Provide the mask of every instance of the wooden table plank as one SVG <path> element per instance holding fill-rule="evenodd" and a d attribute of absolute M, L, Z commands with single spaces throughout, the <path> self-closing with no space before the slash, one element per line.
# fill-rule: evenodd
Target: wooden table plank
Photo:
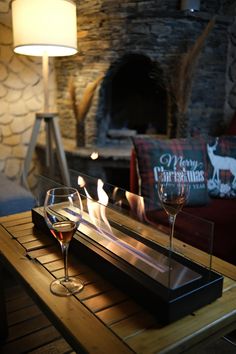
<path fill-rule="evenodd" d="M 70 298 L 57 298 L 49 292 L 49 285 L 54 276 L 63 275 L 63 265 L 59 246 L 43 248 L 35 251 L 29 252 L 27 258 L 25 249 L 19 245 L 21 237 L 16 241 L 12 239 L 4 229 L 0 227 L 0 246 L 1 258 L 9 261 L 26 284 L 37 300 L 42 299 L 47 312 L 59 327 L 63 329 L 74 345 L 78 345 L 76 340 L 91 353 L 128 353 L 134 351 L 139 354 L 158 353 L 179 353 L 183 350 L 194 347 L 198 343 L 215 333 L 220 335 L 231 326 L 236 326 L 236 267 L 213 257 L 213 266 L 215 270 L 229 276 L 224 278 L 223 296 L 212 303 L 181 319 L 167 326 L 160 325 L 155 317 L 138 305 L 127 295 L 105 280 L 87 265 L 82 262 L 71 253 L 70 271 L 82 277 L 86 284 L 84 291 Z M 9 218 L 4 218 L 4 225 L 8 224 L 17 233 L 27 229 L 32 220 L 26 217 L 23 223 L 18 214 Z M 189 258 L 197 259 L 202 264 L 208 265 L 207 255 L 202 252 L 177 240 L 178 247 L 182 247 Z M 83 326 L 92 327 L 86 330 Z M 91 344 L 91 335 L 94 340 Z"/>
<path fill-rule="evenodd" d="M 4 282 L 3 269 L 3 267 L 1 263 L 0 264 L 0 284 L 1 282 L 0 291 L 0 341 L 5 339 L 6 338 L 8 334 L 7 321 L 7 316 L 5 302 Z"/>
<path fill-rule="evenodd" d="M 60 270 L 58 269 L 63 269 L 64 265 L 63 259 L 58 259 L 60 260 L 56 260 L 48 263 L 44 263 L 44 265 L 48 271 L 52 272 L 53 271 Z"/>
<path fill-rule="evenodd" d="M 82 272 L 83 275 L 83 268 L 82 271 L 79 265 L 77 266 L 79 267 L 72 267 L 74 268 L 68 267 L 68 272 L 70 276 L 80 276 Z M 63 277 L 65 273 L 64 268 L 62 269 L 51 272 L 53 274 L 55 278 L 59 278 Z"/>
<path fill-rule="evenodd" d="M 12 342 L 7 343 L 1 350 L 1 354 L 5 354 L 14 353 L 16 348 L 18 349 L 18 353 L 23 353 L 27 351 L 31 351 L 31 350 L 36 348 L 42 344 L 43 343 L 48 342 L 48 343 L 56 339 L 60 339 L 60 335 L 59 333 L 54 327 L 50 326 L 51 327 L 41 329 L 41 331 L 37 331 L 36 333 L 32 333 L 28 335 L 22 337 Z"/>
<path fill-rule="evenodd" d="M 18 309 L 18 308 L 24 304 L 25 307 L 26 307 L 25 303 L 26 304 L 28 305 L 26 306 L 30 306 L 34 303 L 30 296 L 24 292 L 18 296 L 14 299 L 10 301 L 7 301 L 6 305 L 7 311 L 8 313 L 13 312 Z"/>
<path fill-rule="evenodd" d="M 89 299 L 95 296 L 100 295 L 106 292 L 111 290 L 113 288 L 111 284 L 106 281 L 99 281 L 101 282 L 91 283 L 86 285 L 82 292 L 79 293 L 75 296 L 82 301 L 88 300 Z"/>
<path fill-rule="evenodd" d="M 9 331 L 9 335 L 7 339 L 8 342 L 16 339 L 26 335 L 30 333 L 46 327 L 49 327 L 51 324 L 47 317 L 42 314 L 39 315 L 39 316 L 31 318 L 29 321 L 25 322 L 23 326 L 22 327 L 22 322 L 19 323 L 13 326 L 10 326 Z"/>
<path fill-rule="evenodd" d="M 108 325 L 112 325 L 125 319 L 126 319 L 132 315 L 136 314 L 142 311 L 142 307 L 133 301 L 129 299 L 113 306 L 97 312 L 97 316 L 105 323 Z"/>
<path fill-rule="evenodd" d="M 24 224 L 27 222 L 32 222 L 32 218 L 30 212 L 28 211 L 20 213 L 4 216 L 5 217 L 1 217 L 1 223 L 4 227 L 8 227 L 14 225 L 16 225 L 16 220 L 18 225 L 23 224 Z"/>
<path fill-rule="evenodd" d="M 46 247 L 54 245 L 53 244 L 53 243 L 50 239 L 44 238 L 44 239 L 29 241 L 31 242 L 25 242 L 21 243 L 24 248 L 25 248 L 27 252 L 31 252 L 35 250 L 41 249 Z"/>
<path fill-rule="evenodd" d="M 32 233 L 25 235 L 19 237 L 18 243 L 19 241 L 22 244 L 33 241 L 37 241 L 39 240 L 39 236 L 37 235 L 33 235 Z M 45 239 L 46 241 L 46 239 L 50 241 L 50 240 L 47 235 L 43 236 L 44 235 L 40 236 L 40 240 Z"/>
<path fill-rule="evenodd" d="M 40 310 L 37 306 L 33 305 L 29 305 L 31 306 L 25 307 L 25 308 L 12 313 L 8 314 L 8 325 L 10 326 L 20 323 L 29 319 L 33 317 L 36 317 L 40 315 Z"/>
<path fill-rule="evenodd" d="M 20 224 L 9 226 L 7 228 L 10 233 L 14 233 L 14 236 L 17 237 L 18 233 L 19 235 L 21 231 L 24 236 L 25 233 L 29 234 L 34 232 L 34 224 L 32 222 L 28 223 L 30 222 L 25 223 L 25 222 Z"/>
<path fill-rule="evenodd" d="M 41 346 L 39 347 L 41 348 L 37 348 L 30 351 L 30 354 L 39 354 L 56 353 L 75 354 L 76 354 L 69 345 L 63 338 L 59 338 L 61 339 L 55 340 L 52 343 L 51 340 L 48 344 Z"/>
<path fill-rule="evenodd" d="M 124 293 L 118 290 L 114 289 L 111 290 L 106 292 L 100 295 L 96 295 L 96 296 L 83 301 L 83 302 L 89 309 L 95 313 L 102 310 L 110 307 L 127 299 L 127 295 Z"/>
<path fill-rule="evenodd" d="M 117 337 L 95 316 L 81 303 L 73 296 L 68 298 L 56 297 L 49 290 L 49 286 L 53 278 L 39 263 L 35 263 L 25 257 L 25 252 L 22 248 L 16 241 L 9 238 L 9 234 L 0 226 L 0 231 L 1 235 L 0 240 L 1 260 L 10 263 L 19 276 L 23 279 L 27 289 L 31 291 L 36 300 L 40 301 L 48 315 L 54 319 L 54 323 L 59 326 L 68 340 L 78 351 L 85 347 L 90 353 L 108 353 L 112 347 L 112 353 L 131 353 L 132 351 Z M 91 342 L 91 331 L 93 334 L 93 339 Z"/>
<path fill-rule="evenodd" d="M 150 328 L 154 326 L 158 328 L 160 327 L 160 325 L 155 317 L 151 314 L 145 311 L 143 311 L 129 317 L 126 319 L 118 322 L 113 325 L 111 325 L 111 327 L 116 334 L 124 340 L 126 339 L 126 342 L 128 342 L 128 338 L 135 338 L 135 343 L 130 346 L 135 350 L 136 349 L 135 345 L 136 343 L 140 343 L 141 344 L 139 339 L 141 335 L 145 330 Z M 152 348 L 155 350 L 158 354 L 158 346 Z"/>
<path fill-rule="evenodd" d="M 36 250 L 30 251 L 27 252 L 27 254 L 28 258 L 37 260 L 41 263 L 45 262 L 45 263 L 50 261 L 57 260 L 62 258 L 61 251 L 57 244 L 53 245 L 53 246 Z M 52 260 L 52 256 L 53 254 L 53 258 Z M 45 261 L 44 259 L 42 258 L 45 258 Z M 46 260 L 47 259 L 48 257 L 48 260 Z"/>
<path fill-rule="evenodd" d="M 223 292 L 225 292 L 232 288 L 234 288 L 236 286 L 236 282 L 232 279 L 227 277 L 224 277 L 223 286 Z"/>
<path fill-rule="evenodd" d="M 229 324 L 234 322 L 236 327 L 236 287 L 235 287 L 224 293 L 224 297 L 218 299 L 212 303 L 196 311 L 193 315 L 189 315 L 172 324 L 156 329 L 155 327 L 146 331 L 139 335 L 138 339 L 134 337 L 127 339 L 127 343 L 139 353 L 143 353 L 147 354 L 151 353 L 155 353 L 158 347 L 158 354 L 168 348 L 168 352 L 171 349 L 170 353 L 181 353 L 181 351 L 186 350 L 187 346 L 191 346 L 204 338 L 206 338 L 211 335 L 214 331 L 218 331 L 222 326 L 222 321 L 226 327 Z M 175 337 L 175 341 L 173 344 L 173 332 Z"/>

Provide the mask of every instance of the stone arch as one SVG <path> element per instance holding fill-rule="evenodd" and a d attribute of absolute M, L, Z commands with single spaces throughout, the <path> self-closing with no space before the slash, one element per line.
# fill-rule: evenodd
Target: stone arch
<path fill-rule="evenodd" d="M 103 122 L 100 121 L 100 134 L 97 135 L 104 138 L 99 141 L 106 139 L 105 134 L 109 135 L 109 130 L 122 130 L 126 129 L 134 131 L 138 134 L 147 134 L 168 135 L 168 119 L 169 115 L 168 98 L 168 91 L 166 79 L 163 70 L 157 62 L 151 60 L 147 55 L 132 53 L 125 55 L 112 64 L 108 70 L 101 88 L 100 105 L 102 104 L 104 108 L 101 116 L 104 118 Z"/>

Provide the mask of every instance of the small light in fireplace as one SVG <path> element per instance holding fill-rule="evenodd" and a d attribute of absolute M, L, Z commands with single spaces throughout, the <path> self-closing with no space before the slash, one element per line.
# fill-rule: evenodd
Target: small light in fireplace
<path fill-rule="evenodd" d="M 181 0 L 181 10 L 193 12 L 195 11 L 199 11 L 200 9 L 200 0 Z"/>
<path fill-rule="evenodd" d="M 92 154 L 90 156 L 91 159 L 94 160 L 98 159 L 99 156 L 98 152 L 92 152 Z"/>

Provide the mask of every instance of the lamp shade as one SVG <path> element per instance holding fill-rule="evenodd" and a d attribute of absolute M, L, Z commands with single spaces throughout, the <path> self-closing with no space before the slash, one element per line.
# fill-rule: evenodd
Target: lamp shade
<path fill-rule="evenodd" d="M 49 56 L 63 56 L 72 55 L 77 52 L 77 30 L 76 7 L 75 3 L 71 0 L 13 0 L 12 5 L 12 18 L 14 45 L 14 50 L 16 53 L 35 56 L 43 56 L 45 53 Z"/>

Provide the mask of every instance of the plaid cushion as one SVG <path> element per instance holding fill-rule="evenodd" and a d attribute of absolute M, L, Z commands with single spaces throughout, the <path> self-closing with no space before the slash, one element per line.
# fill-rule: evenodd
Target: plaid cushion
<path fill-rule="evenodd" d="M 199 138 L 177 139 L 161 140 L 150 137 L 133 137 L 133 142 L 137 158 L 138 166 L 138 170 L 140 178 L 140 194 L 158 204 L 158 198 L 156 185 L 157 183 L 157 172 L 162 169 L 166 170 L 173 169 L 177 162 L 189 171 L 190 193 L 187 204 L 190 205 L 202 205 L 206 204 L 208 200 L 207 181 L 207 167 L 206 144 L 204 139 L 200 137 Z"/>
<path fill-rule="evenodd" d="M 220 137 L 211 137 L 208 142 L 207 147 L 209 161 L 208 166 L 208 189 L 210 197 L 231 198 L 236 198 L 236 136 L 222 136 Z"/>

